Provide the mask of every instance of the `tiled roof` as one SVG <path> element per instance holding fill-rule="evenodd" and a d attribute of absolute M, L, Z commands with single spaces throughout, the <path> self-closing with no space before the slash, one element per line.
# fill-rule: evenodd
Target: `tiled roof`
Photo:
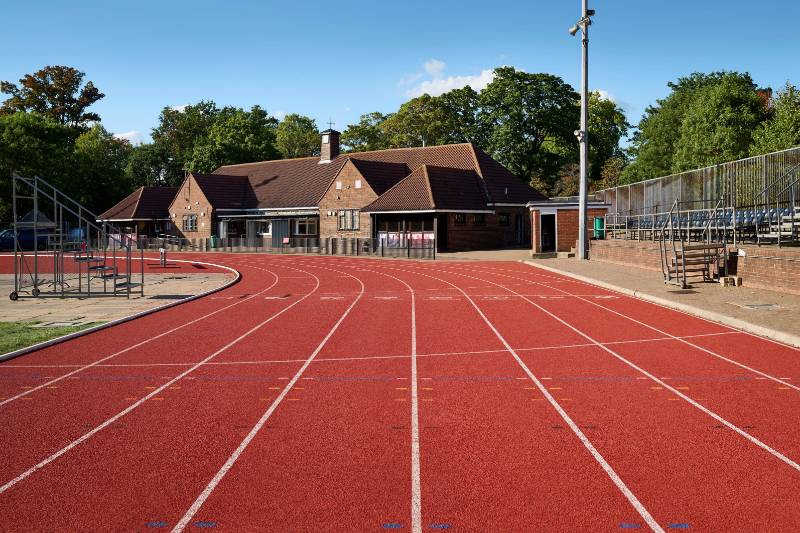
<path fill-rule="evenodd" d="M 382 194 L 412 172 L 405 163 L 398 163 L 364 160 L 351 157 L 350 160 L 365 179 L 374 192 L 378 195 Z"/>
<path fill-rule="evenodd" d="M 255 204 L 253 192 L 246 177 L 240 176 L 213 174 L 197 174 L 193 173 L 192 175 L 206 198 L 215 209 L 245 209 Z"/>
<path fill-rule="evenodd" d="M 456 211 L 487 210 L 487 201 L 480 177 L 473 170 L 468 170 L 422 165 L 400 182 L 362 210 L 369 212 L 442 210 Z"/>
<path fill-rule="evenodd" d="M 169 218 L 168 209 L 177 191 L 176 187 L 140 187 L 98 217 L 101 220 L 142 220 L 165 219 Z"/>
<path fill-rule="evenodd" d="M 469 143 L 436 146 L 392 149 L 344 154 L 340 155 L 329 163 L 320 164 L 318 157 L 270 161 L 224 166 L 217 169 L 209 178 L 225 183 L 225 178 L 216 175 L 239 176 L 248 178 L 252 195 L 243 197 L 241 208 L 293 208 L 317 206 L 336 175 L 347 161 L 351 160 L 378 194 L 388 190 L 415 169 L 424 166 L 470 171 L 480 179 L 480 183 L 490 202 L 523 204 L 545 198 L 482 151 Z"/>

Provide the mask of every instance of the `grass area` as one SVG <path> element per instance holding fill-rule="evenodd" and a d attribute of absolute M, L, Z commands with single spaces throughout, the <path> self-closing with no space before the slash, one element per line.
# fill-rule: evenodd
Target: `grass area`
<path fill-rule="evenodd" d="M 99 322 L 86 324 L 78 326 L 60 327 L 46 327 L 40 328 L 32 327 L 40 322 L 31 321 L 23 321 L 19 322 L 0 322 L 0 354 L 4 354 L 9 352 L 64 335 L 86 329 L 95 325 L 100 324 Z"/>

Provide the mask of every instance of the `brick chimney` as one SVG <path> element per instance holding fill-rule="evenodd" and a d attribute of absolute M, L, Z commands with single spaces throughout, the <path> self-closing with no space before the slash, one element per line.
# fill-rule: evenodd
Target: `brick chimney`
<path fill-rule="evenodd" d="M 322 132 L 321 137 L 321 153 L 320 164 L 329 163 L 339 155 L 340 147 L 340 132 L 332 129 L 327 130 Z"/>

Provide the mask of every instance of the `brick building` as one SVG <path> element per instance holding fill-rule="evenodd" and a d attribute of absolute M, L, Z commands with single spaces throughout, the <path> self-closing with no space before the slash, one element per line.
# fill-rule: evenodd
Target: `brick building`
<path fill-rule="evenodd" d="M 436 239 L 438 250 L 466 250 L 528 245 L 531 234 L 527 205 L 530 201 L 545 201 L 545 197 L 471 143 L 339 154 L 339 132 L 328 130 L 322 133 L 321 156 L 221 166 L 212 174 L 190 173 L 177 190 L 162 216 L 171 222 L 173 235 L 190 239 L 218 238 L 244 238 L 250 241 L 271 240 L 275 246 L 287 238 L 375 238 L 388 244 L 409 239 Z"/>
<path fill-rule="evenodd" d="M 548 254 L 560 252 L 570 252 L 577 248 L 577 243 L 579 232 L 578 215 L 579 204 L 577 198 L 559 198 L 546 201 L 535 201 L 528 204 L 531 221 L 531 254 Z M 590 201 L 587 205 L 587 226 L 588 238 L 592 237 L 593 220 L 597 217 L 602 218 L 607 212 L 609 207 L 606 203 Z"/>
<path fill-rule="evenodd" d="M 172 233 L 172 228 L 169 213 L 169 207 L 175 197 L 178 189 L 174 187 L 140 187 L 108 210 L 98 216 L 98 221 L 105 221 L 114 223 L 117 227 L 130 234 L 148 236 Z"/>

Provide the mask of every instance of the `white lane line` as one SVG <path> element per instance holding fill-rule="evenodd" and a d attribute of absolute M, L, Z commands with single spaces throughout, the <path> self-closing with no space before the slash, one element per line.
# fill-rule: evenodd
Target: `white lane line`
<path fill-rule="evenodd" d="M 216 361 L 208 362 L 205 366 L 249 365 L 294 363 L 302 363 L 306 359 L 289 359 L 285 360 Z M 398 359 L 411 357 L 411 355 L 380 355 L 376 354 L 365 356 L 315 358 L 315 363 L 340 361 Z M 97 364 L 97 368 L 134 368 L 192 366 L 194 362 L 177 362 L 169 363 Z M 416 357 L 461 356 L 506 353 L 505 347 L 491 350 L 448 352 L 416 353 Z M 594 347 L 595 343 L 578 343 L 576 344 L 543 346 L 539 347 L 515 347 L 516 352 L 523 352 L 557 350 L 587 347 Z M 7 369 L 29 369 L 38 368 L 42 369 L 73 368 L 80 367 L 81 365 L 7 365 L 0 365 L 0 371 Z M 667 340 L 674 340 L 670 337 L 657 337 L 657 338 L 604 342 L 603 345 L 612 345 L 646 343 Z M 687 335 L 679 338 L 696 338 L 729 335 L 738 335 L 743 333 L 738 331 L 728 331 L 711 333 Z M 8 376 L 22 379 L 28 379 L 29 375 Z M 791 377 L 781 377 L 785 380 L 791 380 Z M 388 274 L 378 273 L 384 275 Z"/>
<path fill-rule="evenodd" d="M 514 358 L 526 374 L 579 439 L 584 446 L 643 519 L 654 531 L 663 533 L 664 531 L 654 518 L 605 459 L 542 383 L 532 372 L 471 297 L 464 291 L 456 285 L 440 278 L 416 272 L 415 273 L 449 284 L 461 292 L 471 304 L 487 325 Z M 485 282 L 489 281 L 473 277 L 473 279 Z"/>
<path fill-rule="evenodd" d="M 800 471 L 800 464 L 794 461 L 757 438 L 689 397 L 679 390 L 669 385 L 662 379 L 645 370 L 616 352 L 570 324 L 545 308 L 531 300 L 523 297 L 529 303 L 580 335 L 635 370 L 686 401 L 693 406 L 746 439 L 769 453 L 795 470 Z M 464 274 L 450 271 L 452 273 L 460 276 L 487 281 Z M 490 282 L 513 293 L 513 290 L 496 283 Z"/>
<path fill-rule="evenodd" d="M 365 287 L 362 281 L 356 277 L 348 275 L 361 284 L 361 291 L 304 363 L 245 437 L 189 508 L 173 529 L 173 533 L 183 531 L 221 481 L 265 424 L 317 355 L 324 347 L 364 294 Z"/>
<path fill-rule="evenodd" d="M 2 406 L 19 399 L 43 388 L 70 377 L 87 369 L 97 366 L 106 361 L 127 352 L 193 324 L 252 299 L 263 293 L 268 291 L 278 283 L 278 276 L 272 271 L 260 269 L 272 275 L 275 279 L 268 287 L 257 293 L 247 298 L 243 299 L 185 323 L 162 333 L 144 340 L 86 365 L 81 366 L 75 370 L 41 384 L 31 389 L 16 395 L 0 402 L 0 406 Z"/>
<path fill-rule="evenodd" d="M 658 328 L 620 312 L 583 297 L 555 287 L 549 287 L 571 296 L 626 319 L 650 329 L 670 339 L 679 341 L 687 345 L 695 348 L 712 356 L 785 386 L 800 392 L 800 387 L 787 382 L 781 378 L 768 374 L 718 353 L 686 340 L 690 336 L 675 336 Z M 526 281 L 531 284 L 541 285 L 547 287 L 548 285 L 523 278 L 501 274 L 495 274 L 504 277 Z M 732 330 L 738 333 L 744 333 L 737 330 Z"/>
<path fill-rule="evenodd" d="M 318 288 L 320 284 L 317 277 L 309 272 L 307 273 L 316 278 L 316 285 L 313 290 L 249 330 L 206 358 L 156 389 L 88 432 L 6 483 L 0 489 L 0 495 L 35 472 L 46 466 L 118 420 L 139 407 L 151 398 L 162 392 L 167 388 L 215 357 L 287 311 L 313 294 Z"/>
<path fill-rule="evenodd" d="M 417 365 L 417 349 L 416 306 L 415 291 L 409 284 L 397 277 L 384 272 L 369 270 L 371 272 L 392 278 L 405 285 L 411 296 L 411 414 L 411 490 L 411 521 L 413 533 L 422 533 L 421 478 L 420 469 L 420 445 L 419 422 L 418 376 Z"/>

